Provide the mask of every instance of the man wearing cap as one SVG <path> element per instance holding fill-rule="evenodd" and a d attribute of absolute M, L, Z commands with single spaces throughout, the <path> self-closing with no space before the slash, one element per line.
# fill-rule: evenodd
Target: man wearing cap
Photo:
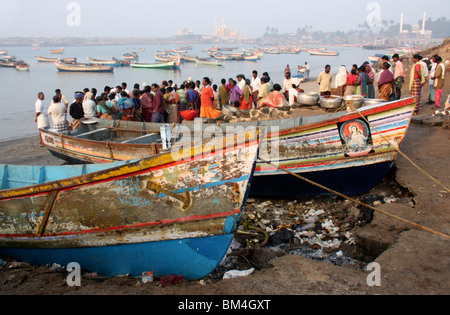
<path fill-rule="evenodd" d="M 81 120 L 84 116 L 83 104 L 82 104 L 84 96 L 85 95 L 81 92 L 76 92 L 75 95 L 75 100 L 76 101 L 71 104 L 69 109 L 69 113 L 72 118 L 72 120 L 71 129 L 74 130 L 78 129 L 81 125 Z"/>

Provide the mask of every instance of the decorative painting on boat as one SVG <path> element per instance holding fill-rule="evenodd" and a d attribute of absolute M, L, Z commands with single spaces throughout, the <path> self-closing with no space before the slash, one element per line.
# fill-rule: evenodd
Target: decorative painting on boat
<path fill-rule="evenodd" d="M 359 119 L 356 120 L 348 121 L 341 126 L 340 131 L 341 137 L 345 144 L 345 153 L 349 156 L 353 157 L 368 154 L 372 149 L 372 141 L 369 129 L 365 122 Z"/>

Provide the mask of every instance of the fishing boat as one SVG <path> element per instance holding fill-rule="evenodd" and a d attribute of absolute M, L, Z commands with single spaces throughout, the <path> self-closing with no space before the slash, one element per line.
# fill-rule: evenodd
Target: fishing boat
<path fill-rule="evenodd" d="M 64 47 L 58 50 L 50 50 L 50 53 L 53 54 L 63 54 L 64 52 Z"/>
<path fill-rule="evenodd" d="M 252 126 L 268 127 L 267 141 L 263 146 L 271 148 L 273 143 L 275 157 L 260 155 L 251 187 L 251 195 L 265 197 L 290 197 L 328 195 L 327 192 L 285 173 L 283 169 L 302 175 L 323 185 L 347 195 L 359 195 L 371 190 L 384 178 L 392 166 L 398 154 L 396 147 L 400 146 L 407 132 L 416 103 L 415 97 L 395 101 L 368 105 L 351 112 L 341 111 L 306 117 L 295 117 L 286 119 L 243 122 L 231 124 L 177 124 L 173 126 L 172 134 L 176 134 L 187 128 L 196 133 L 206 130 L 224 130 L 228 127 L 245 128 Z M 44 144 L 52 154 L 71 162 L 92 163 L 101 163 L 147 156 L 158 153 L 159 147 L 155 145 L 150 151 L 150 145 L 158 141 L 158 124 L 105 120 L 99 120 L 96 124 L 84 125 L 74 135 L 62 137 L 47 130 L 40 131 Z M 271 161 L 282 169 L 275 168 L 264 161 Z"/>
<path fill-rule="evenodd" d="M 317 49 L 315 50 L 310 50 L 309 53 L 312 56 L 337 56 L 340 54 L 336 51 L 332 51 L 324 49 Z"/>
<path fill-rule="evenodd" d="M 249 61 L 257 62 L 260 59 L 258 55 L 256 54 L 252 54 L 254 55 L 245 55 L 243 56 L 244 60 Z"/>
<path fill-rule="evenodd" d="M 374 64 L 378 62 L 381 58 L 376 56 L 369 56 L 368 59 L 372 64 Z"/>
<path fill-rule="evenodd" d="M 196 62 L 197 57 L 188 55 L 183 55 L 183 60 L 186 62 Z"/>
<path fill-rule="evenodd" d="M 195 61 L 197 65 L 202 65 L 219 66 L 223 66 L 223 63 L 217 60 L 207 59 L 206 59 L 199 58 L 195 60 Z"/>
<path fill-rule="evenodd" d="M 5 49 L 1 51 L 0 50 L 0 55 L 5 55 L 9 52 Z"/>
<path fill-rule="evenodd" d="M 20 71 L 29 71 L 29 64 L 23 61 L 19 61 L 15 63 L 15 68 Z"/>
<path fill-rule="evenodd" d="M 112 72 L 114 71 L 114 67 L 110 66 L 91 64 L 81 63 L 71 63 L 63 62 L 62 60 L 58 60 L 55 64 L 58 71 L 65 72 L 85 72 L 89 73 L 98 72 Z"/>
<path fill-rule="evenodd" d="M 130 53 L 125 53 L 123 54 L 123 58 L 126 60 L 134 61 L 138 61 L 139 60 L 139 56 L 138 53 L 134 52 Z"/>
<path fill-rule="evenodd" d="M 0 59 L 0 67 L 9 67 L 14 68 L 15 66 L 16 61 L 14 60 L 12 60 Z"/>
<path fill-rule="evenodd" d="M 150 63 L 135 63 L 131 64 L 132 69 L 133 68 L 146 69 L 178 69 L 181 63 L 178 59 L 177 61 L 160 62 Z"/>
<path fill-rule="evenodd" d="M 214 151 L 207 149 L 211 142 L 190 143 L 175 159 L 171 149 L 158 155 L 137 160 L 92 165 L 46 166 L 28 166 L 0 165 L 0 255 L 33 264 L 45 265 L 54 263 L 65 266 L 76 262 L 84 270 L 106 277 L 121 275 L 140 276 L 145 272 L 153 271 L 155 276 L 180 275 L 189 280 L 202 278 L 214 270 L 224 257 L 240 222 L 242 209 L 248 194 L 248 187 L 254 170 L 259 143 L 257 131 L 246 131 L 229 137 L 213 139 Z"/>
<path fill-rule="evenodd" d="M 53 63 L 58 61 L 59 60 L 63 60 L 61 61 L 69 63 L 72 62 L 76 62 L 77 60 L 77 58 L 52 58 L 36 56 L 35 57 L 38 62 L 46 62 Z"/>
<path fill-rule="evenodd" d="M 87 60 L 90 63 L 101 65 L 111 66 L 115 67 L 130 66 L 131 62 L 132 61 L 122 60 L 118 59 L 113 57 L 111 60 L 104 60 L 92 58 L 88 57 Z"/>

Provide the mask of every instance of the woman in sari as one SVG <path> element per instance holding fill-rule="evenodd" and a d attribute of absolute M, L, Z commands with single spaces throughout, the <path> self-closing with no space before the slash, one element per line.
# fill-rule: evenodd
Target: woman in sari
<path fill-rule="evenodd" d="M 245 80 L 246 84 L 243 89 L 243 99 L 242 99 L 240 108 L 241 110 L 252 109 L 252 104 L 253 100 L 252 95 L 253 94 L 251 89 L 250 86 L 250 81 L 251 80 L 247 79 Z"/>
<path fill-rule="evenodd" d="M 365 71 L 366 71 L 366 67 L 364 65 L 357 69 L 357 80 L 355 84 L 356 88 L 355 93 L 355 95 L 360 95 L 366 98 L 368 95 L 368 83 L 369 79 L 368 76 Z"/>
<path fill-rule="evenodd" d="M 394 80 L 394 76 L 393 74 L 390 70 L 389 72 L 390 64 L 386 62 L 381 66 L 383 70 L 378 81 L 379 93 L 380 93 L 379 98 L 388 101 L 390 96 L 394 91 L 394 86 L 393 84 Z"/>
<path fill-rule="evenodd" d="M 282 88 L 279 84 L 274 84 L 273 90 L 264 100 L 262 105 L 265 106 L 269 106 L 275 108 L 286 106 L 288 104 L 284 95 L 280 92 Z"/>
<path fill-rule="evenodd" d="M 411 97 L 417 97 L 417 102 L 415 110 L 416 115 L 420 110 L 421 108 L 421 97 L 423 84 L 425 83 L 425 79 L 421 63 L 420 64 L 421 56 L 417 54 L 415 55 L 414 55 L 413 59 L 415 63 L 411 70 L 410 79 L 410 83 L 409 88 Z"/>

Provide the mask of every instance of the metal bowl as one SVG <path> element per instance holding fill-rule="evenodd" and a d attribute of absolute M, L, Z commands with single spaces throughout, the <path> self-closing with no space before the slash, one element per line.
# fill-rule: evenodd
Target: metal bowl
<path fill-rule="evenodd" d="M 237 108 L 236 108 L 233 106 L 228 105 L 224 105 L 222 111 L 223 114 L 225 115 L 232 116 L 236 116 L 237 112 Z"/>
<path fill-rule="evenodd" d="M 349 95 L 344 97 L 344 102 L 346 103 L 348 112 L 349 111 L 354 110 L 359 108 L 362 107 L 365 102 L 365 100 L 363 96 L 359 95 Z"/>
<path fill-rule="evenodd" d="M 387 102 L 386 100 L 382 99 L 365 99 L 365 106 L 374 105 Z"/>
<path fill-rule="evenodd" d="M 317 93 L 311 92 L 313 93 L 303 93 L 299 94 L 298 99 L 298 103 L 302 104 L 303 105 L 313 106 L 318 105 L 320 98 L 319 94 Z"/>
<path fill-rule="evenodd" d="M 342 106 L 343 101 L 343 97 L 334 95 L 330 95 L 332 96 L 330 98 L 320 97 L 320 104 L 322 108 L 329 109 L 336 109 Z"/>

